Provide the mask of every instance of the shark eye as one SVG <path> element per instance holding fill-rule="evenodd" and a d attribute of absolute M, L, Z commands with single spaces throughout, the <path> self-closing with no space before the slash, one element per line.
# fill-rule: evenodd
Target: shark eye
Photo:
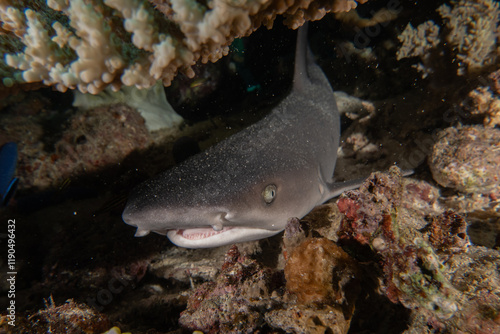
<path fill-rule="evenodd" d="M 262 196 L 265 202 L 268 204 L 272 203 L 276 196 L 277 189 L 275 185 L 273 184 L 271 184 L 267 186 L 266 187 L 262 192 Z"/>

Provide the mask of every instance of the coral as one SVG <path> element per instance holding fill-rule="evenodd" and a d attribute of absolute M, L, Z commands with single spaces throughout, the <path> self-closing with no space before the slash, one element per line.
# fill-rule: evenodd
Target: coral
<path fill-rule="evenodd" d="M 149 88 L 140 90 L 135 87 L 122 87 L 119 91 L 115 92 L 108 88 L 96 95 L 82 93 L 75 90 L 73 106 L 83 109 L 91 109 L 101 106 L 113 104 L 122 103 L 134 108 L 138 111 L 145 120 L 145 124 L 149 131 L 172 128 L 182 123 L 183 118 L 175 112 L 171 105 L 167 101 L 164 89 L 160 82 Z"/>
<path fill-rule="evenodd" d="M 500 256 L 497 251 L 470 245 L 466 231 L 467 224 L 464 217 L 450 210 L 435 214 L 428 210 L 429 206 L 415 206 L 411 203 L 417 198 L 422 201 L 432 200 L 431 192 L 421 181 L 416 184 L 412 181 L 403 180 L 393 168 L 389 174 L 374 173 L 359 190 L 346 192 L 338 202 L 339 210 L 345 214 L 339 234 L 339 241 L 359 258 L 369 259 L 361 246 L 369 246 L 373 253 L 372 259 L 377 265 L 381 274 L 374 274 L 381 283 L 380 290 L 393 302 L 399 302 L 411 311 L 409 326 L 405 333 L 458 332 L 498 332 L 500 324 L 498 314 L 500 303 L 497 293 L 500 287 L 500 279 L 498 269 L 500 262 Z"/>
<path fill-rule="evenodd" d="M 200 330 L 206 333 L 250 333 L 262 328 L 266 324 L 271 327 L 295 333 L 306 332 L 312 333 L 330 331 L 337 333 L 346 333 L 354 310 L 354 306 L 359 290 L 359 273 L 353 260 L 330 240 L 323 238 L 305 238 L 292 250 L 285 269 L 285 274 L 287 281 L 286 287 L 289 292 L 284 294 L 282 274 L 263 267 L 259 263 L 240 253 L 236 246 L 232 246 L 225 255 L 225 260 L 215 281 L 204 283 L 193 291 L 188 301 L 187 308 L 181 315 L 179 322 L 182 326 L 192 330 Z M 289 227 L 289 237 L 298 241 L 303 235 L 298 227 Z M 315 295 L 308 296 L 309 291 Z M 296 229 L 296 234 L 290 229 Z"/>
<path fill-rule="evenodd" d="M 465 252 L 470 243 L 467 233 L 467 223 L 463 217 L 450 210 L 448 210 L 440 215 L 432 217 L 432 222 L 423 230 L 428 232 L 427 238 L 431 246 L 438 252 L 448 253 L 461 252 Z"/>
<path fill-rule="evenodd" d="M 200 330 L 206 333 L 252 333 L 263 323 L 263 316 L 259 309 L 270 303 L 269 296 L 272 289 L 272 275 L 269 269 L 264 269 L 254 260 L 240 254 L 237 247 L 233 246 L 227 253 L 221 272 L 215 282 L 207 282 L 198 287 L 189 298 L 187 308 L 181 315 L 178 323 L 192 330 Z"/>
<path fill-rule="evenodd" d="M 82 92 L 96 94 L 108 86 L 115 91 L 122 85 L 140 88 L 152 87 L 159 79 L 165 85 L 169 85 L 178 70 L 191 77 L 195 74 L 191 68 L 197 60 L 214 62 L 228 53 L 228 47 L 234 38 L 248 35 L 262 25 L 271 28 L 277 15 L 284 15 L 286 26 L 296 29 L 307 20 L 318 20 L 328 12 L 348 11 L 357 6 L 354 0 L 301 0 L 285 2 L 276 0 L 271 2 L 256 0 L 248 0 L 237 3 L 230 3 L 224 0 L 215 0 L 206 3 L 186 0 L 91 0 L 47 0 L 46 4 L 42 1 L 19 1 L 1 0 L 0 5 L 1 37 L 2 49 L 7 51 L 4 62 L 0 62 L 0 70 L 3 74 L 3 86 L 11 87 L 21 83 L 42 82 L 61 91 L 78 88 Z M 368 0 L 358 0 L 362 4 Z"/>
<path fill-rule="evenodd" d="M 383 275 L 383 290 L 386 296 L 393 302 L 400 302 L 407 308 L 414 309 L 422 307 L 428 310 L 432 310 L 434 315 L 440 319 L 449 319 L 457 309 L 457 292 L 450 284 L 444 275 L 444 267 L 432 247 L 418 231 L 426 224 L 422 216 L 411 214 L 413 210 L 405 209 L 410 206 L 405 204 L 411 202 L 411 198 L 404 195 L 405 189 L 400 173 L 396 167 L 392 167 L 389 174 L 375 173 L 356 191 L 347 192 L 338 202 L 338 207 L 345 216 L 339 233 L 339 240 L 346 245 L 352 244 L 367 245 L 380 256 Z"/>
<path fill-rule="evenodd" d="M 492 90 L 497 96 L 500 95 L 500 70 L 496 70 L 498 71 L 492 72 L 489 76 L 490 81 L 491 79 L 491 83 L 490 85 Z"/>
<path fill-rule="evenodd" d="M 446 42 L 456 47 L 457 57 L 460 62 L 459 68 L 462 73 L 466 72 L 473 73 L 479 70 L 486 65 L 493 64 L 498 56 L 498 35 L 500 31 L 498 25 L 500 17 L 500 10 L 498 2 L 491 0 L 460 0 L 454 2 L 453 10 L 445 4 L 438 8 L 438 12 L 446 22 L 446 26 L 450 29 L 446 36 Z"/>
<path fill-rule="evenodd" d="M 433 177 L 440 185 L 456 189 L 463 192 L 470 193 L 487 193 L 495 191 L 500 185 L 500 170 L 498 166 L 500 163 L 500 130 L 493 128 L 484 128 L 480 126 L 466 127 L 460 129 L 452 128 L 447 128 L 438 134 L 439 139 L 434 145 L 428 161 Z"/>
<path fill-rule="evenodd" d="M 460 307 L 452 318 L 447 321 L 441 321 L 434 318 L 426 310 L 416 310 L 412 315 L 412 320 L 406 333 L 433 333 L 438 332 L 461 333 L 498 333 L 500 329 L 499 313 L 500 307 L 500 299 L 498 295 L 500 280 L 499 274 L 500 256 L 497 251 L 481 247 L 468 247 L 468 252 L 460 252 L 446 258 L 447 271 L 446 275 L 450 283 L 461 292 Z"/>
<path fill-rule="evenodd" d="M 294 249 L 286 263 L 285 270 L 286 287 L 289 292 L 297 296 L 297 302 L 304 305 L 321 304 L 341 304 L 345 302 L 352 305 L 354 301 L 352 295 L 356 296 L 357 284 L 356 280 L 351 279 L 358 276 L 356 265 L 352 258 L 338 246 L 330 240 L 323 238 L 309 238 L 304 241 Z M 349 300 L 347 301 L 345 295 L 345 290 L 351 293 Z"/>
<path fill-rule="evenodd" d="M 478 116 L 483 117 L 483 125 L 486 127 L 494 127 L 500 124 L 500 69 L 488 75 L 489 81 L 487 86 L 480 86 L 469 92 L 468 96 L 460 105 L 466 114 L 467 117 L 469 113 L 473 118 Z"/>
<path fill-rule="evenodd" d="M 139 113 L 129 107 L 122 105 L 116 105 L 85 111 L 79 111 L 69 117 L 60 137 L 56 140 L 51 150 L 41 139 L 43 132 L 41 125 L 33 125 L 33 130 L 19 143 L 19 160 L 17 174 L 20 178 L 20 188 L 29 188 L 33 187 L 44 188 L 58 185 L 66 179 L 84 171 L 89 172 L 96 171 L 101 168 L 121 162 L 126 156 L 136 149 L 146 147 L 152 140 L 150 135 L 144 124 L 144 120 Z M 28 125 L 25 119 L 14 118 L 2 121 L 2 127 L 11 131 L 15 131 L 17 127 L 25 130 Z"/>
<path fill-rule="evenodd" d="M 493 127 L 500 124 L 500 99 L 492 93 L 489 87 L 479 87 L 469 92 L 467 100 L 465 101 L 466 105 L 465 109 L 469 111 L 471 115 L 480 115 L 484 116 L 483 123 L 485 127 Z"/>
<path fill-rule="evenodd" d="M 30 316 L 27 320 L 23 320 L 21 324 L 18 325 L 23 332 L 36 334 L 41 333 L 57 333 L 80 334 L 99 334 L 104 332 L 111 327 L 110 322 L 105 315 L 101 314 L 84 304 L 77 304 L 72 300 L 68 300 L 64 305 L 56 306 L 51 299 L 46 308 Z"/>
<path fill-rule="evenodd" d="M 497 189 L 496 192 L 486 194 L 476 193 L 447 192 L 447 195 L 441 198 L 441 202 L 449 208 L 462 215 L 467 217 L 467 225 L 468 223 L 467 233 L 472 243 L 478 245 L 495 248 L 500 246 L 500 230 L 498 224 L 500 209 L 500 189 Z"/>
<path fill-rule="evenodd" d="M 397 167 L 391 167 L 390 174 L 378 173 L 372 173 L 357 191 L 348 192 L 337 201 L 338 210 L 345 215 L 339 233 L 339 240 L 354 240 L 362 245 L 370 244 L 373 238 L 384 231 L 388 233 L 387 237 L 396 238 L 393 231 L 387 230 L 392 222 L 391 214 L 396 214 L 395 208 L 407 208 L 412 210 L 423 207 L 429 210 L 435 200 L 432 193 L 432 189 L 418 182 L 412 181 L 403 181 L 400 171 Z M 415 219 L 407 219 L 406 224 L 417 229 L 424 227 L 426 223 Z M 408 215 L 407 211 L 399 211 L 400 215 Z M 398 231 L 398 236 L 407 230 Z M 414 237 L 414 234 L 406 237 Z M 375 204 L 370 204 L 372 200 Z M 389 225 L 384 226 L 384 222 Z"/>
<path fill-rule="evenodd" d="M 328 306 L 321 309 L 310 309 L 297 306 L 293 306 L 286 309 L 277 309 L 266 313 L 265 318 L 268 324 L 277 329 L 281 329 L 288 333 L 294 333 L 298 334 L 303 333 L 319 334 L 328 333 L 333 333 L 338 334 L 347 333 L 349 329 L 350 321 L 345 319 L 344 315 L 341 309 Z"/>
<path fill-rule="evenodd" d="M 340 91 L 335 91 L 334 93 L 336 102 L 338 107 L 342 114 L 352 120 L 356 120 L 358 119 L 362 120 L 367 119 L 375 114 L 376 108 L 372 102 L 365 100 L 360 99 L 354 96 L 351 96 L 344 92 Z"/>
<path fill-rule="evenodd" d="M 414 29 L 410 23 L 398 38 L 403 43 L 397 53 L 398 60 L 409 57 L 420 57 L 423 62 L 416 67 L 423 72 L 424 77 L 437 68 L 431 51 L 436 50 L 440 44 L 445 45 L 458 60 L 458 74 L 462 75 L 480 72 L 483 68 L 493 64 L 497 61 L 500 52 L 498 37 L 500 31 L 499 24 L 500 11 L 498 2 L 491 0 L 461 0 L 452 2 L 453 8 L 444 4 L 437 9 L 445 24 L 445 29 L 439 29 L 438 25 L 432 21 L 427 21 Z"/>
<path fill-rule="evenodd" d="M 367 18 L 361 17 L 356 11 L 340 12 L 335 14 L 335 18 L 342 21 L 343 25 L 348 25 L 353 26 L 358 28 L 362 28 L 371 27 L 380 24 L 386 24 L 390 21 L 396 19 L 398 15 L 398 11 L 390 8 L 382 8 L 376 12 L 372 12 L 372 18 Z"/>
<path fill-rule="evenodd" d="M 426 182 L 417 180 L 410 179 L 406 182 L 404 187 L 405 197 L 412 200 L 405 201 L 405 207 L 416 211 L 426 215 L 437 215 L 442 213 L 443 209 L 440 204 L 438 200 L 440 198 L 440 194 L 438 188 L 433 186 Z"/>
<path fill-rule="evenodd" d="M 430 63 L 430 51 L 438 45 L 440 41 L 439 38 L 439 27 L 433 21 L 428 21 L 415 28 L 409 23 L 403 32 L 398 37 L 402 45 L 397 54 L 397 59 L 399 60 L 403 58 L 414 57 L 420 57 L 425 64 Z M 432 72 L 424 66 L 417 67 L 423 71 L 423 77 L 425 77 Z"/>

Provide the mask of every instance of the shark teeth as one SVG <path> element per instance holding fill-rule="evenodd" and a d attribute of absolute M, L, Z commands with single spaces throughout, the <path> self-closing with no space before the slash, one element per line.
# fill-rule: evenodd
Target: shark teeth
<path fill-rule="evenodd" d="M 151 232 L 149 230 L 141 229 L 142 228 L 137 228 L 135 235 L 135 237 L 142 237 L 147 235 Z"/>
<path fill-rule="evenodd" d="M 233 228 L 231 227 L 224 227 L 224 228 L 218 231 L 216 231 L 212 228 L 199 228 L 185 229 L 181 229 L 177 230 L 177 234 L 181 236 L 186 239 L 192 240 L 196 240 L 205 239 L 215 235 L 223 233 Z"/>

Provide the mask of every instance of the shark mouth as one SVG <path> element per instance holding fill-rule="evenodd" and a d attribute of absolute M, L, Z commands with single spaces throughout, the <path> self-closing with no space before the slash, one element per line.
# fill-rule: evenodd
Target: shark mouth
<path fill-rule="evenodd" d="M 266 238 L 276 234 L 280 232 L 280 230 L 270 230 L 258 228 L 253 228 L 237 226 L 230 226 L 218 231 L 216 231 L 211 227 L 203 228 L 181 229 L 169 230 L 165 233 L 172 243 L 178 246 L 188 248 L 209 248 L 223 246 L 241 242 L 250 241 Z"/>
<path fill-rule="evenodd" d="M 185 239 L 192 240 L 199 240 L 208 238 L 228 231 L 232 229 L 232 227 L 224 227 L 221 231 L 216 231 L 212 228 L 199 228 L 185 229 L 181 229 L 175 230 L 175 234 Z"/>

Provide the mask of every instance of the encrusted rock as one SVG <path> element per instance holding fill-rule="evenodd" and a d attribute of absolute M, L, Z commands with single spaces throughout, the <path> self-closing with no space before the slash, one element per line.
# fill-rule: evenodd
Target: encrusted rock
<path fill-rule="evenodd" d="M 358 275 L 356 265 L 352 258 L 338 246 L 330 240 L 323 238 L 308 238 L 294 249 L 287 262 L 285 268 L 286 289 L 297 297 L 297 303 L 307 305 L 316 304 L 341 304 L 345 302 L 352 305 L 354 299 L 352 293 L 346 301 L 345 291 L 353 292 L 358 289 L 357 283 L 354 278 Z"/>
<path fill-rule="evenodd" d="M 326 333 L 339 334 L 348 333 L 350 321 L 346 320 L 341 308 L 327 307 L 320 309 L 311 309 L 295 306 L 290 308 L 274 310 L 265 315 L 266 320 L 272 327 L 281 329 L 289 333 L 302 333 L 321 334 Z"/>
<path fill-rule="evenodd" d="M 448 128 L 442 131 L 439 135 L 440 139 L 435 144 L 428 160 L 433 177 L 440 185 L 468 193 L 489 193 L 495 191 L 500 185 L 500 130 L 493 128 L 484 128 L 480 126 L 466 127 L 460 129 L 452 128 Z"/>
<path fill-rule="evenodd" d="M 18 324 L 19 332 L 36 334 L 40 333 L 57 333 L 80 334 L 97 334 L 102 333 L 110 328 L 111 324 L 107 316 L 89 307 L 85 304 L 77 303 L 70 299 L 62 305 L 56 306 L 51 298 L 46 304 L 46 309 L 41 310 L 31 316 L 26 320 L 22 319 L 20 324 Z"/>
<path fill-rule="evenodd" d="M 425 192 L 417 191 L 411 187 L 413 196 L 409 196 L 404 181 L 396 168 L 391 168 L 390 174 L 380 173 L 373 173 L 358 190 L 345 193 L 338 202 L 339 209 L 345 215 L 339 234 L 339 241 L 359 253 L 366 247 L 360 247 L 367 244 L 376 254 L 377 261 L 381 267 L 383 274 L 381 289 L 388 299 L 395 303 L 399 302 L 409 309 L 416 309 L 423 308 L 432 311 L 434 316 L 440 319 L 449 319 L 457 309 L 458 292 L 448 281 L 444 275 L 445 270 L 432 246 L 425 239 L 424 235 L 420 231 L 426 224 L 424 217 L 416 212 L 407 203 L 411 202 L 413 197 L 426 198 Z M 421 184 L 416 189 L 423 189 Z"/>
<path fill-rule="evenodd" d="M 181 315 L 179 322 L 182 326 L 194 330 L 200 330 L 206 333 L 253 333 L 263 324 L 263 315 L 259 308 L 267 307 L 271 300 L 269 299 L 272 289 L 273 276 L 270 270 L 262 268 L 256 261 L 240 254 L 237 247 L 233 246 L 226 254 L 225 260 L 220 274 L 214 282 L 207 282 L 198 287 L 189 298 L 187 308 Z"/>
<path fill-rule="evenodd" d="M 428 240 L 432 247 L 438 252 L 450 253 L 457 252 L 464 252 L 470 243 L 467 233 L 467 223 L 463 217 L 450 210 L 449 210 L 438 216 L 432 217 L 432 221 L 425 229 L 428 233 Z"/>

